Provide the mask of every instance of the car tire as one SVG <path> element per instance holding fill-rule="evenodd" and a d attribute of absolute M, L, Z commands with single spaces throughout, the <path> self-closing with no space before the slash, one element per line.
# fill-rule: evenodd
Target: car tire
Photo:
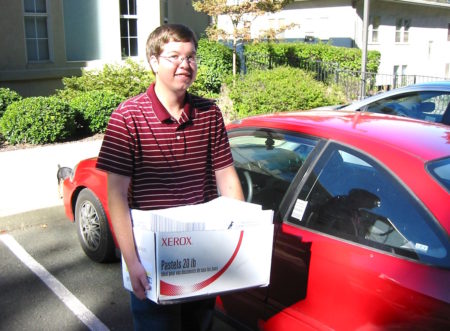
<path fill-rule="evenodd" d="M 77 198 L 75 210 L 75 221 L 77 228 L 77 232 L 79 241 L 83 250 L 88 257 L 94 261 L 99 262 L 108 262 L 116 260 L 115 247 L 114 241 L 103 206 L 100 201 L 90 189 L 83 189 L 79 194 Z"/>

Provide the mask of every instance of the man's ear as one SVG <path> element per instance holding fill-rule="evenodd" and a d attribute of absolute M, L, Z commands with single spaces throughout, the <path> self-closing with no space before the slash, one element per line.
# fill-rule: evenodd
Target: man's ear
<path fill-rule="evenodd" d="M 157 59 L 155 56 L 151 56 L 149 63 L 153 72 L 156 74 L 158 72 L 159 64 L 159 63 Z"/>

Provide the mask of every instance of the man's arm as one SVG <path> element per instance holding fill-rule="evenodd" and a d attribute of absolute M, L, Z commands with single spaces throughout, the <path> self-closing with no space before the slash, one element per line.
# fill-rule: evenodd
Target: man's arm
<path fill-rule="evenodd" d="M 107 178 L 108 180 L 108 203 L 112 226 L 122 254 L 128 269 L 134 294 L 141 300 L 146 297 L 145 291 L 150 289 L 147 278 L 146 272 L 139 260 L 135 246 L 127 194 L 130 181 L 129 177 L 119 175 L 108 172 Z"/>
<path fill-rule="evenodd" d="M 218 189 L 221 195 L 224 196 L 234 198 L 239 200 L 244 201 L 244 197 L 241 185 L 236 171 L 233 165 L 225 168 L 215 171 L 216 180 Z"/>

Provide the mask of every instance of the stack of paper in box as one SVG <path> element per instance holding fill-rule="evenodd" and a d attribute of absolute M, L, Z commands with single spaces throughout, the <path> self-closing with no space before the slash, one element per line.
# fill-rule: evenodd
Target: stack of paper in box
<path fill-rule="evenodd" d="M 224 197 L 220 197 L 212 201 L 203 204 L 148 211 L 132 210 L 133 230 L 140 259 L 147 272 L 151 288 L 146 297 L 157 303 L 169 303 L 190 300 L 200 297 L 247 288 L 259 286 L 267 286 L 269 282 L 273 237 L 273 210 L 262 210 L 261 206 Z M 123 275 L 125 288 L 132 290 L 126 265 L 123 260 Z"/>

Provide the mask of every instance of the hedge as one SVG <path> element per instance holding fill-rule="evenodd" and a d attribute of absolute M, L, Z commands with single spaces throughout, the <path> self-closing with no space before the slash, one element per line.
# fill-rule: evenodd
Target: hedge
<path fill-rule="evenodd" d="M 362 53 L 360 49 L 354 48 L 338 47 L 326 44 L 311 44 L 296 42 L 290 43 L 256 43 L 244 45 L 244 53 L 246 60 L 246 67 L 248 71 L 266 68 L 271 68 L 282 65 L 287 65 L 297 67 L 307 65 L 312 62 L 321 62 L 323 66 L 331 66 L 352 71 L 360 71 L 361 67 L 361 59 Z M 377 51 L 369 51 L 367 57 L 367 71 L 376 73 L 378 70 L 381 54 Z"/>
<path fill-rule="evenodd" d="M 53 95 L 52 97 L 30 97 L 15 102 L 9 105 L 0 121 L 0 129 L 5 139 L 12 144 L 22 143 L 41 144 L 65 140 L 73 136 L 76 128 L 75 117 L 75 111 L 70 108 L 68 104 Z"/>
<path fill-rule="evenodd" d="M 219 93 L 222 84 L 228 75 L 232 74 L 232 50 L 226 46 L 218 42 L 212 41 L 202 38 L 199 42 L 197 53 L 199 60 L 197 78 L 196 80 L 190 89 L 190 92 L 203 96 L 213 96 Z"/>
<path fill-rule="evenodd" d="M 14 102 L 17 101 L 21 100 L 22 98 L 17 92 L 8 88 L 0 88 L 0 118 L 1 118 L 9 105 Z"/>
<path fill-rule="evenodd" d="M 100 91 L 93 90 L 91 91 L 81 93 L 69 101 L 69 106 L 77 112 L 77 124 L 81 130 L 87 133 L 101 133 L 105 131 L 111 114 L 116 107 L 124 100 L 124 97 L 117 94 L 111 91 L 106 90 Z"/>
<path fill-rule="evenodd" d="M 77 77 L 67 77 L 63 78 L 64 89 L 57 92 L 59 96 L 68 100 L 76 96 L 80 92 L 84 92 L 96 90 L 106 90 L 111 91 L 118 95 L 128 98 L 139 94 L 145 92 L 148 87 L 154 80 L 154 76 L 149 67 L 130 59 L 126 59 L 125 64 L 110 64 L 104 65 L 102 69 L 98 70 L 90 70 L 84 69 L 81 76 Z"/>
<path fill-rule="evenodd" d="M 233 107 L 239 117 L 243 117 L 251 115 L 270 113 L 295 110 L 305 110 L 321 106 L 343 103 L 345 99 L 343 95 L 337 88 L 329 87 L 324 84 L 314 80 L 313 75 L 297 68 L 287 67 L 278 67 L 271 70 L 255 70 L 229 84 L 230 91 L 229 96 L 233 103 Z"/>

